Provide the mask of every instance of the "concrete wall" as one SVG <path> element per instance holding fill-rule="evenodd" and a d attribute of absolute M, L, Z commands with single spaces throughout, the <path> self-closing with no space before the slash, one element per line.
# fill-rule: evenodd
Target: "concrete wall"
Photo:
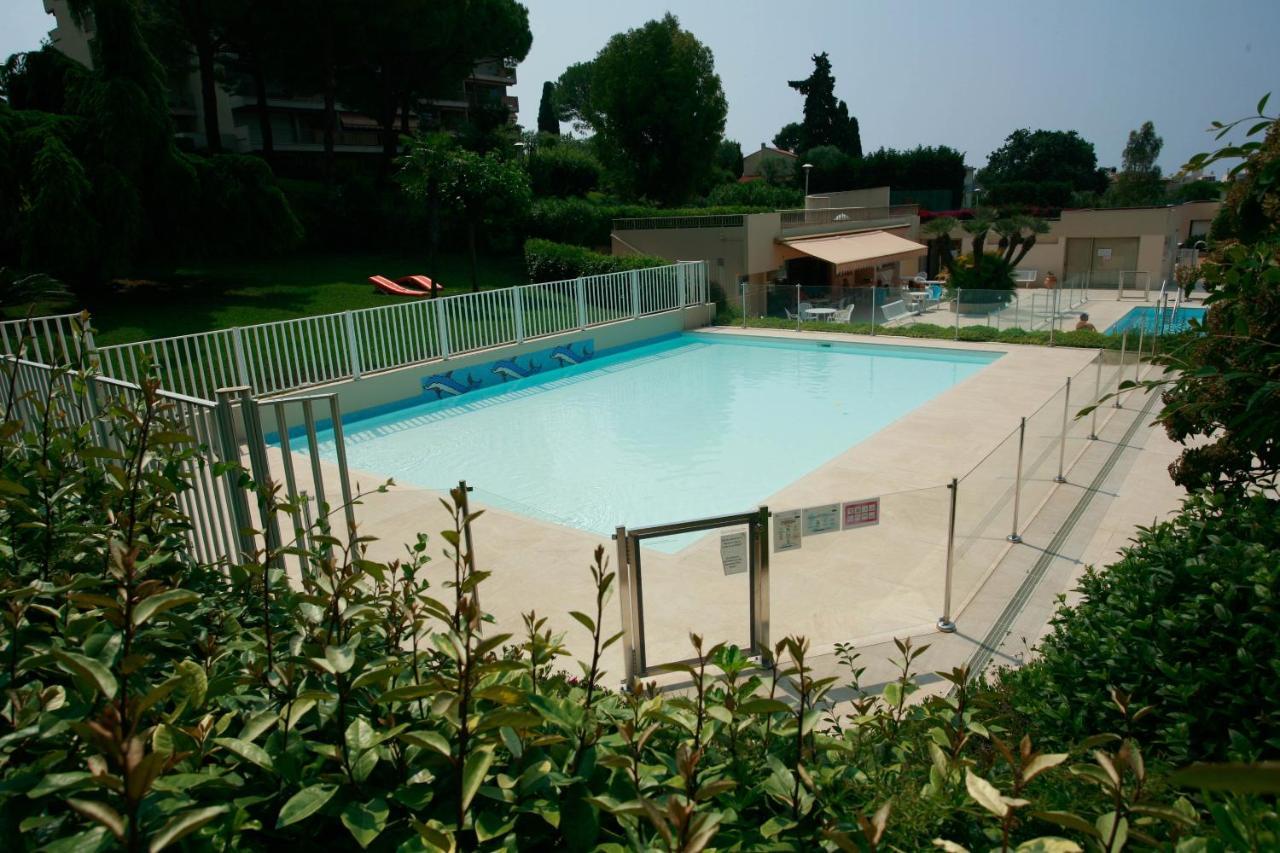
<path fill-rule="evenodd" d="M 715 306 L 709 303 L 573 331 L 559 335 L 541 337 L 516 344 L 482 350 L 444 359 L 437 359 L 337 383 L 279 395 L 283 398 L 308 394 L 336 393 L 345 418 L 402 401 L 429 401 L 421 387 L 423 378 L 447 371 L 510 358 L 592 339 L 596 352 L 707 325 L 714 318 Z M 301 406 L 287 406 L 289 428 L 303 426 Z M 265 430 L 275 431 L 276 423 L 274 415 L 266 418 Z"/>
<path fill-rule="evenodd" d="M 747 259 L 747 225 L 738 227 L 645 229 L 616 231 L 611 234 L 611 250 L 615 256 L 642 254 L 664 258 L 673 261 L 707 260 L 709 281 L 718 285 L 727 293 L 734 291 L 740 276 L 748 274 Z"/>
<path fill-rule="evenodd" d="M 890 206 L 891 187 L 887 186 L 835 192 L 806 196 L 805 201 L 805 209 L 814 209 L 852 207 L 885 207 Z"/>
<path fill-rule="evenodd" d="M 1037 284 L 1042 284 L 1045 273 L 1051 271 L 1061 279 L 1065 265 L 1066 241 L 1072 237 L 1097 240 L 1136 238 L 1139 242 L 1137 269 L 1150 273 L 1152 289 L 1158 289 L 1161 281 L 1172 278 L 1177 245 L 1187 239 L 1193 221 L 1212 220 L 1220 206 L 1220 202 L 1193 202 L 1177 206 L 1134 208 L 1065 210 L 1059 219 L 1049 221 L 1050 232 L 1038 238 L 1036 245 L 1018 265 L 1019 269 L 1037 269 Z M 958 227 L 952 234 L 953 239 L 961 239 L 963 253 L 972 252 L 972 239 Z M 996 250 L 995 234 L 990 234 L 986 245 L 992 252 Z"/>

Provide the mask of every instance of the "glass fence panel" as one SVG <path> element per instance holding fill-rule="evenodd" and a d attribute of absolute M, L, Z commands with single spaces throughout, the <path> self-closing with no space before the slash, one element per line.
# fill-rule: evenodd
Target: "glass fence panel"
<path fill-rule="evenodd" d="M 643 667 L 651 670 L 659 665 L 686 660 L 697 656 L 689 634 L 697 634 L 702 638 L 704 651 L 720 643 L 746 649 L 750 647 L 750 580 L 748 570 L 751 546 L 747 525 L 738 525 L 709 531 L 651 538 L 640 540 L 638 573 L 632 566 L 640 604 L 639 617 L 642 623 Z"/>
<path fill-rule="evenodd" d="M 471 524 L 472 546 L 476 568 L 491 574 L 479 587 L 480 608 L 493 617 L 494 624 L 485 630 L 513 634 L 510 644 L 524 642 L 526 614 L 547 619 L 544 628 L 562 636 L 563 647 L 580 660 L 590 660 L 593 639 L 587 629 L 569 614 L 575 610 L 596 618 L 596 597 L 591 570 L 595 548 L 602 546 L 607 572 L 617 571 L 616 546 L 609 535 L 570 527 L 541 511 L 474 485 L 468 497 L 470 511 L 477 515 Z M 454 528 L 454 521 L 445 505 L 455 484 L 426 488 L 398 485 L 385 492 L 370 491 L 381 483 L 361 482 L 352 484 L 360 499 L 356 511 L 359 536 L 373 538 L 366 545 L 369 560 L 408 562 L 420 534 L 426 535 L 423 553 L 429 560 L 417 573 L 431 584 L 427 594 L 453 608 L 455 567 L 452 549 L 440 533 Z M 322 460 L 334 535 L 345 541 L 345 521 L 338 505 L 337 480 L 328 478 L 333 466 Z M 615 578 L 603 611 L 603 633 L 606 638 L 622 629 L 618 582 Z M 604 664 L 611 686 L 624 676 L 621 643 L 616 643 L 605 652 Z M 310 487 L 310 475 L 299 467 L 300 486 Z M 577 675 L 577 666 L 562 660 L 559 667 Z M 287 566 L 292 577 L 298 570 L 292 561 Z M 678 638 L 688 648 L 687 633 Z M 313 504 L 308 511 L 313 517 L 317 509 Z M 653 570 L 662 576 L 662 563 Z"/>
<path fill-rule="evenodd" d="M 942 611 L 950 492 L 944 484 L 929 488 L 877 495 L 859 494 L 853 486 L 848 494 L 806 501 L 804 505 L 771 504 L 770 557 L 771 636 L 774 642 L 788 635 L 807 636 L 816 652 L 829 652 L 836 643 L 868 644 L 931 629 Z M 800 527 L 799 540 L 785 531 Z"/>
<path fill-rule="evenodd" d="M 1016 487 L 1018 466 L 1019 430 L 1015 429 L 1000 441 L 993 450 L 958 481 L 956 496 L 956 524 L 952 563 L 952 585 L 951 618 L 965 607 L 1007 550 L 1010 535 L 1014 528 L 1014 505 L 1018 496 Z M 1029 513 L 1024 501 L 1020 506 L 1021 511 L 1019 525 L 1025 525 Z"/>
<path fill-rule="evenodd" d="M 833 331 L 975 341 L 1003 339 L 1019 343 L 1021 333 L 1039 333 L 1033 342 L 1052 343 L 1052 335 L 1077 331 L 1101 332 L 1115 339 L 1129 329 L 1132 347 L 1136 347 L 1139 332 L 1145 328 L 1144 352 L 1150 350 L 1156 332 L 1170 333 L 1186 328 L 1192 309 L 1183 310 L 1175 323 L 1172 309 L 1115 298 L 1115 289 L 1092 288 L 1088 276 L 1074 276 L 1054 287 L 1011 287 L 1007 289 L 955 289 L 942 282 L 910 282 L 888 286 L 775 283 L 742 285 L 728 313 L 733 323 L 808 331 Z M 745 317 L 738 307 L 741 303 L 747 306 Z"/>
<path fill-rule="evenodd" d="M 1026 419 L 1021 485 L 1020 517 L 1020 532 L 1053 492 L 1056 483 L 1055 479 L 1058 473 L 1064 416 L 1068 414 L 1068 402 L 1064 384 L 1043 404 Z"/>

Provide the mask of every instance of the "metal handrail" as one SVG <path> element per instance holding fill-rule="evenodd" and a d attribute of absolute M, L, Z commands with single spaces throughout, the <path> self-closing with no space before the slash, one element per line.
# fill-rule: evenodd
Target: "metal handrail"
<path fill-rule="evenodd" d="M 834 224 L 845 222 L 863 222 L 883 219 L 904 218 L 918 215 L 919 207 L 913 204 L 872 207 L 847 207 L 780 210 L 782 227 L 793 226 Z"/>

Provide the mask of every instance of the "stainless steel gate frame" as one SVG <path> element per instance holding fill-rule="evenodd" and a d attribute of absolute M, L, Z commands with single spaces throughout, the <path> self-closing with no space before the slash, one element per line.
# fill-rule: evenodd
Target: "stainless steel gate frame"
<path fill-rule="evenodd" d="M 706 531 L 744 525 L 748 527 L 749 554 L 748 558 L 750 641 L 749 654 L 767 658 L 770 653 L 769 628 L 769 509 L 761 507 L 755 511 L 672 523 L 628 530 L 625 526 L 618 526 L 613 538 L 617 545 L 617 558 L 620 604 L 622 612 L 625 683 L 630 685 L 664 663 L 650 667 L 646 658 L 642 582 L 641 544 L 643 540 L 685 533 Z M 687 660 L 666 663 L 687 663 Z"/>

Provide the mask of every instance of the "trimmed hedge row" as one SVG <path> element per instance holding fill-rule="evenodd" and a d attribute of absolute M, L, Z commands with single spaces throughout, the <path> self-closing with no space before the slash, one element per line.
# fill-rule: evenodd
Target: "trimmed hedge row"
<path fill-rule="evenodd" d="M 998 329 L 986 326 L 962 326 L 957 334 L 954 326 L 919 323 L 905 326 L 876 325 L 876 333 L 881 336 L 1014 344 L 1047 345 L 1051 342 L 1049 330 L 1028 330 L 1017 328 Z M 1057 331 L 1053 337 L 1053 343 L 1058 346 L 1093 349 L 1120 350 L 1122 345 L 1122 337 L 1093 331 Z M 872 334 L 872 324 L 864 322 L 843 324 L 823 321 L 805 321 L 800 324 L 801 329 L 807 331 Z M 747 327 L 796 330 L 796 321 L 774 317 L 748 318 Z M 720 325 L 741 325 L 741 314 L 727 307 L 717 315 L 716 322 Z M 1180 345 L 1192 332 L 1161 337 L 1161 350 L 1167 350 Z M 1129 347 L 1134 344 L 1131 337 Z"/>
<path fill-rule="evenodd" d="M 530 215 L 527 231 L 529 237 L 592 247 L 604 247 L 609 245 L 613 219 L 621 218 L 723 215 L 768 212 L 772 207 L 736 206 L 689 208 L 659 208 L 640 205 L 601 203 L 578 198 L 545 198 L 534 201 Z"/>
<path fill-rule="evenodd" d="M 524 243 L 524 257 L 530 281 L 535 283 L 667 265 L 671 262 L 663 258 L 639 255 L 633 256 L 612 256 L 578 246 L 559 243 L 543 239 L 530 239 Z"/>

